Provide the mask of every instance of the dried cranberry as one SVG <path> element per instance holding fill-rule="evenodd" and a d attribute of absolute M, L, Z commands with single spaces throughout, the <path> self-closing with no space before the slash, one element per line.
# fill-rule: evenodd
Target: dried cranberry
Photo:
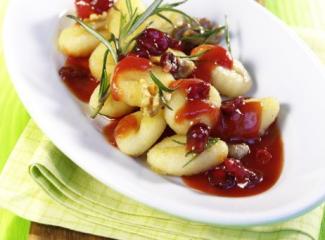
<path fill-rule="evenodd" d="M 61 76 L 62 80 L 70 79 L 74 79 L 87 78 L 89 75 L 89 71 L 86 69 L 79 68 L 67 67 L 62 67 L 59 71 L 59 75 Z"/>
<path fill-rule="evenodd" d="M 114 2 L 113 0 L 75 0 L 75 7 L 76 5 L 77 14 L 79 17 L 84 19 L 89 17 L 92 14 L 100 14 L 109 9 L 113 6 Z"/>
<path fill-rule="evenodd" d="M 158 56 L 165 52 L 168 49 L 169 45 L 169 39 L 168 35 L 156 29 L 150 28 L 149 28 L 142 32 L 142 33 L 137 39 L 137 46 L 139 49 L 146 50 L 148 51 L 150 55 L 154 56 Z"/>
<path fill-rule="evenodd" d="M 191 84 L 187 89 L 187 99 L 189 100 L 206 99 L 209 97 L 210 88 L 210 84 L 206 82 L 202 81 L 198 82 L 194 84 Z"/>
<path fill-rule="evenodd" d="M 220 110 L 224 113 L 233 113 L 238 109 L 246 103 L 244 102 L 245 98 L 241 96 L 238 97 L 230 100 L 223 101 Z"/>
<path fill-rule="evenodd" d="M 161 56 L 160 63 L 160 64 L 165 72 L 169 72 L 173 74 L 177 73 L 177 72 L 179 68 L 179 62 L 178 58 L 172 53 L 170 52 L 166 52 Z"/>
<path fill-rule="evenodd" d="M 257 160 L 258 161 L 263 164 L 267 164 L 272 158 L 272 154 L 270 153 L 266 147 L 265 148 L 257 150 L 255 155 Z"/>
<path fill-rule="evenodd" d="M 263 175 L 258 171 L 253 171 L 248 169 L 244 166 L 240 160 L 229 158 L 224 161 L 224 163 L 218 166 L 214 169 L 208 172 L 208 177 L 209 183 L 213 186 L 219 187 L 224 189 L 228 189 L 232 188 L 236 186 L 243 189 L 252 188 L 254 187 L 262 181 L 263 181 Z"/>
<path fill-rule="evenodd" d="M 190 128 L 187 133 L 187 149 L 196 153 L 202 153 L 205 149 L 207 143 L 208 143 L 210 131 L 210 128 L 206 125 L 202 123 L 198 123 L 190 127 Z"/>
<path fill-rule="evenodd" d="M 223 164 L 222 166 L 218 167 L 215 168 L 215 169 L 208 171 L 208 180 L 211 185 L 217 187 L 224 189 L 230 189 L 236 186 L 237 183 L 236 180 L 235 176 L 225 171 L 225 168 Z"/>
<path fill-rule="evenodd" d="M 140 47 L 136 47 L 133 52 L 128 55 L 130 55 L 137 56 L 135 57 L 145 58 L 149 59 L 150 58 L 150 54 L 148 50 Z"/>
<path fill-rule="evenodd" d="M 176 50 L 183 51 L 183 45 L 182 41 L 171 38 L 169 38 L 169 47 Z"/>

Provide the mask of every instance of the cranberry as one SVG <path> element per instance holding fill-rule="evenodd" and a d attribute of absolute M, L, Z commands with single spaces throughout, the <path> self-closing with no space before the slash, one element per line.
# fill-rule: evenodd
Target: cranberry
<path fill-rule="evenodd" d="M 166 52 L 161 56 L 160 63 L 160 64 L 165 72 L 169 72 L 173 74 L 177 73 L 177 72 L 179 68 L 179 62 L 178 58 L 172 53 L 170 52 Z"/>
<path fill-rule="evenodd" d="M 238 97 L 230 100 L 223 101 L 221 107 L 221 111 L 224 113 L 233 113 L 246 103 L 244 102 L 245 98 L 241 96 Z"/>
<path fill-rule="evenodd" d="M 243 189 L 252 188 L 262 181 L 263 181 L 263 177 L 261 173 L 257 171 L 253 171 L 248 169 L 244 166 L 240 160 L 230 158 L 226 159 L 224 163 L 218 166 L 214 169 L 208 172 L 208 178 L 209 182 L 212 186 L 216 186 L 224 189 L 228 189 L 232 188 L 236 186 Z"/>
<path fill-rule="evenodd" d="M 136 47 L 133 52 L 128 55 L 130 55 L 137 56 L 135 57 L 145 58 L 149 59 L 150 58 L 150 54 L 148 50 L 141 47 Z"/>
<path fill-rule="evenodd" d="M 270 153 L 266 147 L 265 148 L 257 150 L 255 155 L 257 160 L 258 161 L 263 164 L 267 164 L 272 158 L 272 154 Z"/>
<path fill-rule="evenodd" d="M 62 80 L 70 79 L 74 79 L 87 78 L 89 75 L 89 71 L 86 69 L 79 68 L 67 67 L 62 67 L 59 71 L 59 75 L 61 76 Z"/>
<path fill-rule="evenodd" d="M 148 51 L 150 55 L 154 56 L 158 56 L 165 52 L 168 49 L 169 45 L 169 39 L 168 35 L 156 29 L 150 28 L 149 28 L 142 32 L 142 34 L 138 37 L 137 42 L 137 48 Z"/>
<path fill-rule="evenodd" d="M 100 14 L 109 9 L 113 6 L 114 1 L 112 0 L 75 0 L 75 4 L 77 12 L 77 14 L 79 17 L 84 19 L 87 18 L 92 14 Z"/>
<path fill-rule="evenodd" d="M 169 47 L 176 50 L 183 51 L 183 45 L 182 41 L 171 38 L 169 38 Z"/>
<path fill-rule="evenodd" d="M 224 189 L 230 189 L 236 186 L 237 183 L 236 180 L 235 176 L 225 171 L 225 169 L 224 165 L 219 166 L 221 167 L 216 167 L 215 169 L 208 171 L 208 180 L 211 185 L 217 187 Z"/>
<path fill-rule="evenodd" d="M 209 139 L 210 129 L 208 126 L 202 123 L 198 123 L 190 127 L 190 128 L 187 133 L 187 149 L 190 151 L 192 151 L 198 154 L 203 152 L 204 151 Z"/>
<path fill-rule="evenodd" d="M 187 92 L 187 99 L 189 100 L 206 99 L 209 97 L 210 88 L 210 84 L 203 81 L 201 81 L 194 84 L 192 84 L 188 87 Z"/>

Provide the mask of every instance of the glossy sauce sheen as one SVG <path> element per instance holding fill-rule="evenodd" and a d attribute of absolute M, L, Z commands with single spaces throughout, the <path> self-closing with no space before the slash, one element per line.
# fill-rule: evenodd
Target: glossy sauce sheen
<path fill-rule="evenodd" d="M 176 114 L 175 118 L 176 122 L 180 123 L 186 120 L 191 120 L 195 124 L 199 118 L 203 116 L 207 116 L 211 122 L 212 123 L 216 124 L 219 117 L 219 108 L 216 107 L 208 103 L 204 100 L 188 100 L 185 104 Z"/>
<path fill-rule="evenodd" d="M 138 130 L 140 126 L 139 125 L 138 119 L 133 115 L 131 114 L 132 115 L 128 115 L 121 119 L 117 125 L 114 131 L 114 137 L 122 137 L 127 135 L 131 132 L 137 131 Z"/>
<path fill-rule="evenodd" d="M 251 153 L 242 159 L 244 166 L 255 171 L 258 171 L 263 174 L 263 181 L 258 184 L 252 188 L 242 189 L 236 186 L 236 187 L 229 189 L 223 189 L 218 187 L 214 187 L 209 183 L 208 178 L 207 172 L 202 173 L 198 175 L 187 177 L 182 177 L 185 184 L 193 188 L 203 192 L 211 194 L 220 196 L 233 197 L 241 197 L 259 194 L 267 190 L 273 186 L 276 182 L 280 176 L 282 170 L 283 164 L 283 145 L 281 137 L 280 131 L 276 124 L 273 124 L 269 129 L 266 134 L 262 137 L 260 141 L 253 141 L 249 144 L 251 151 Z M 272 158 L 266 162 L 261 161 L 256 155 L 257 151 L 265 148 L 272 154 Z"/>
<path fill-rule="evenodd" d="M 203 51 L 207 51 L 204 55 L 199 58 L 196 65 L 197 67 L 193 74 L 193 76 L 201 79 L 208 82 L 211 82 L 211 76 L 212 72 L 216 66 L 219 66 L 230 69 L 233 67 L 233 61 L 227 50 L 220 46 L 208 45 L 204 45 L 193 49 L 191 55 L 194 55 Z"/>
<path fill-rule="evenodd" d="M 142 71 L 140 72 L 147 71 L 152 66 L 151 62 L 147 59 L 133 56 L 128 56 L 119 62 L 115 68 L 112 80 L 112 95 L 113 99 L 117 101 L 121 99 L 121 92 L 118 85 L 119 75 L 125 71 Z"/>
<path fill-rule="evenodd" d="M 88 58 L 78 58 L 68 57 L 64 67 L 60 69 L 59 73 L 63 81 L 72 93 L 80 100 L 88 103 L 92 94 L 96 87 L 97 87 L 98 83 L 95 78 L 91 76 L 88 65 Z"/>
<path fill-rule="evenodd" d="M 217 136 L 224 140 L 229 141 L 244 141 L 247 139 L 253 139 L 259 137 L 259 131 L 261 123 L 261 119 L 262 107 L 259 101 L 254 102 L 246 102 L 243 106 L 239 107 L 239 111 L 235 111 L 232 113 L 225 114 L 221 114 L 218 124 L 217 128 L 213 130 L 213 135 Z"/>

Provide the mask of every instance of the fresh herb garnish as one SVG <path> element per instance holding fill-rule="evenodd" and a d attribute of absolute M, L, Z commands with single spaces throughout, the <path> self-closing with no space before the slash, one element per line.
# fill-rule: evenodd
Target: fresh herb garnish
<path fill-rule="evenodd" d="M 190 151 L 185 154 L 185 157 L 192 156 L 192 157 L 188 162 L 183 165 L 183 168 L 187 166 L 196 159 L 197 156 L 199 156 L 199 154 L 193 151 Z M 211 136 L 205 146 L 205 150 L 206 150 L 210 148 L 217 143 L 220 139 L 218 138 L 213 138 Z"/>
<path fill-rule="evenodd" d="M 94 118 L 95 118 L 102 108 L 106 100 L 109 95 L 109 91 L 110 85 L 107 72 L 107 68 L 106 67 L 108 55 L 110 51 L 108 48 L 105 52 L 104 57 L 102 71 L 101 75 L 99 92 L 98 101 L 98 105 L 94 112 L 92 113 L 91 117 Z"/>
<path fill-rule="evenodd" d="M 178 58 L 183 59 L 187 59 L 192 61 L 196 61 L 202 56 L 208 52 L 210 50 L 205 50 L 207 51 L 203 51 L 197 54 L 192 55 L 188 56 L 175 56 Z"/>
<path fill-rule="evenodd" d="M 183 40 L 190 40 L 205 39 L 205 41 L 206 41 L 214 35 L 217 35 L 221 33 L 227 27 L 223 26 L 221 26 L 213 29 L 207 30 L 209 29 L 204 29 L 201 33 L 193 34 L 194 35 L 185 36 L 181 39 Z"/>
<path fill-rule="evenodd" d="M 108 40 L 102 35 L 95 30 L 87 24 L 85 23 L 80 19 L 79 18 L 72 15 L 67 15 L 68 18 L 72 19 L 82 26 L 83 28 L 91 34 L 98 40 L 105 45 L 110 52 L 115 63 L 119 62 L 118 61 L 117 53 L 116 52 L 112 46 L 109 40 Z"/>
<path fill-rule="evenodd" d="M 172 140 L 172 141 L 178 144 L 182 145 L 186 145 L 186 143 L 173 139 Z"/>
<path fill-rule="evenodd" d="M 230 54 L 232 54 L 232 50 L 231 46 L 230 37 L 229 24 L 228 26 L 227 16 L 225 16 L 225 38 L 228 50 Z"/>
<path fill-rule="evenodd" d="M 174 91 L 174 90 L 167 87 L 150 71 L 149 73 L 152 80 L 156 85 L 158 87 L 158 91 L 160 99 L 164 106 L 166 106 L 168 109 L 173 111 L 173 110 L 168 104 L 168 102 L 164 95 L 164 92 L 171 93 Z"/>

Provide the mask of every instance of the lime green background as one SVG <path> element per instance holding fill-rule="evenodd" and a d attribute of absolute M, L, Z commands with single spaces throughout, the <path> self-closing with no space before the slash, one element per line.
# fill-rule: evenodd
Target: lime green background
<path fill-rule="evenodd" d="M 1 35 L 0 46 L 0 120 L 0 171 L 4 166 L 5 162 L 14 146 L 22 131 L 26 125 L 30 117 L 22 105 L 9 79 L 8 73 L 6 70 L 3 56 L 2 37 Z M 291 26 L 311 28 L 325 31 L 325 0 L 263 0 L 265 6 Z M 27 221 L 5 210 L 0 210 L 0 240 L 19 240 L 26 239 L 29 231 L 30 223 Z M 3 18 L 8 0 L 0 0 L 0 32 L 2 33 Z M 325 218 L 323 219 L 321 240 L 325 240 Z"/>

